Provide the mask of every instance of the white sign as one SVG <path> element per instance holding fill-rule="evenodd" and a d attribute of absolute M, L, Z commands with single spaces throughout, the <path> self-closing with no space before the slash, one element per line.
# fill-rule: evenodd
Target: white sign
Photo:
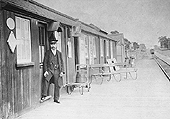
<path fill-rule="evenodd" d="M 13 30 L 15 27 L 15 23 L 13 19 L 12 18 L 8 18 L 6 22 L 8 27 L 9 27 L 10 30 Z"/>
<path fill-rule="evenodd" d="M 68 57 L 71 58 L 72 58 L 72 50 L 71 41 L 68 41 Z"/>
<path fill-rule="evenodd" d="M 94 56 L 93 52 L 94 48 L 93 50 L 94 47 L 93 42 L 93 38 L 94 37 L 90 36 L 89 41 L 89 50 L 90 60 L 90 64 L 94 64 Z"/>
<path fill-rule="evenodd" d="M 61 32 L 59 32 L 55 31 L 55 34 L 54 34 L 57 40 L 58 40 L 57 45 L 57 51 L 58 49 L 61 53 Z"/>
<path fill-rule="evenodd" d="M 80 54 L 80 64 L 86 64 L 86 55 L 85 57 L 86 53 L 85 50 L 86 52 L 85 45 L 85 40 L 83 36 L 83 35 L 79 38 L 79 42 L 80 50 L 79 48 Z"/>
<path fill-rule="evenodd" d="M 11 31 L 10 35 L 9 36 L 7 41 L 12 52 L 13 53 L 14 53 L 16 45 L 17 45 L 17 39 L 15 37 L 13 32 Z"/>

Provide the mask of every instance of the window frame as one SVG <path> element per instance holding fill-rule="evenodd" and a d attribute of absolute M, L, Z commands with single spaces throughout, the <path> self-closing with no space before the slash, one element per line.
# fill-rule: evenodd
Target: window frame
<path fill-rule="evenodd" d="M 16 51 L 17 61 L 17 67 L 33 66 L 34 66 L 34 62 L 32 62 L 32 48 L 31 33 L 31 19 L 27 17 L 24 17 L 20 15 L 16 15 L 15 18 L 15 26 L 16 24 L 15 29 L 16 33 L 17 45 Z M 29 48 L 29 57 L 25 55 L 24 58 L 25 56 L 28 58 L 24 59 L 23 58 L 23 56 L 21 56 L 22 58 L 20 59 L 18 59 L 19 55 L 18 53 L 20 53 L 17 51 L 22 50 L 22 49 L 23 48 L 19 49 L 18 48 L 20 44 L 21 43 L 22 48 L 24 46 L 22 46 L 23 44 L 20 42 L 25 42 L 24 41 L 22 37 L 24 36 L 18 36 L 17 33 L 18 33 L 17 30 L 18 29 L 17 26 L 18 26 L 17 23 L 17 19 L 21 19 L 20 20 L 22 19 L 22 23 L 24 21 L 25 23 L 23 23 L 25 25 L 26 22 L 28 23 L 28 33 L 27 35 L 29 36 L 27 36 L 29 40 L 25 40 L 26 43 L 27 42 L 30 44 L 26 46 Z M 25 29 L 25 27 L 21 29 L 19 30 Z M 22 26 L 21 22 L 20 25 L 21 26 Z M 26 34 L 26 32 L 23 33 Z M 21 31 L 20 34 L 22 33 Z M 25 34 L 24 37 L 25 39 Z M 26 47 L 25 49 L 27 49 Z M 22 55 L 21 53 L 20 55 Z M 19 37 L 21 38 L 18 38 Z"/>
<path fill-rule="evenodd" d="M 47 37 L 47 31 L 46 33 L 47 29 L 46 24 L 41 22 L 38 22 L 39 37 L 39 45 L 38 43 L 39 47 L 39 62 L 40 66 L 43 66 L 43 62 L 46 49 L 46 43 L 47 45 L 46 41 Z"/>

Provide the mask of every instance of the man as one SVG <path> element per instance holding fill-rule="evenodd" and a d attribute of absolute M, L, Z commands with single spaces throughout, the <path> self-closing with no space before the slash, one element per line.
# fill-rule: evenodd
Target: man
<path fill-rule="evenodd" d="M 60 92 L 60 87 L 61 87 L 63 82 L 62 81 L 62 77 L 64 73 L 63 61 L 61 51 L 60 53 L 57 49 L 57 41 L 58 41 L 55 37 L 53 33 L 52 34 L 49 39 L 50 45 L 50 50 L 46 51 L 44 58 L 43 64 L 44 68 L 44 77 L 45 77 L 43 89 L 42 94 L 42 100 L 47 96 L 47 92 L 50 85 L 50 82 L 53 82 L 54 84 L 54 102 L 59 103 L 61 102 L 59 102 Z"/>

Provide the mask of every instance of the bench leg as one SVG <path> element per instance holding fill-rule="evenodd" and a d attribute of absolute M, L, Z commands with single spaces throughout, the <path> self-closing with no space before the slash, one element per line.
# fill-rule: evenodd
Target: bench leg
<path fill-rule="evenodd" d="M 88 92 L 89 92 L 91 87 L 91 83 L 88 83 Z"/>
<path fill-rule="evenodd" d="M 129 73 L 132 79 L 136 80 L 137 78 L 137 71 L 133 72 L 135 73 L 134 76 L 135 74 L 134 78 L 131 73 L 130 71 Z"/>
<path fill-rule="evenodd" d="M 100 76 L 102 80 L 101 81 L 100 86 L 103 82 L 103 78 L 104 79 L 103 75 Z"/>
<path fill-rule="evenodd" d="M 112 77 L 112 75 L 109 75 L 109 79 L 106 81 L 110 81 Z"/>
<path fill-rule="evenodd" d="M 80 94 L 83 95 L 83 86 L 80 86 L 79 89 Z"/>
<path fill-rule="evenodd" d="M 118 82 L 122 81 L 121 80 L 121 73 L 120 75 L 119 73 L 120 77 L 119 79 L 115 77 L 115 74 L 113 74 L 114 79 Z"/>
<path fill-rule="evenodd" d="M 93 79 L 92 78 L 92 77 L 96 78 L 95 79 L 96 82 L 97 80 L 95 75 L 94 77 L 92 74 L 91 79 L 91 84 Z"/>
<path fill-rule="evenodd" d="M 66 89 L 68 94 L 69 94 L 70 96 L 73 91 L 75 87 L 74 85 L 66 85 Z"/>
<path fill-rule="evenodd" d="M 127 75 L 123 78 L 126 79 L 128 78 L 128 73 L 130 72 L 126 72 L 125 75 Z"/>
<path fill-rule="evenodd" d="M 90 87 L 91 89 L 90 85 L 88 88 L 88 92 L 90 92 Z"/>
<path fill-rule="evenodd" d="M 94 77 L 97 83 L 97 79 L 96 76 L 99 76 L 101 79 L 100 86 L 103 82 L 103 76 L 101 75 L 92 75 L 91 78 L 91 80 L 93 76 Z M 90 84 L 91 84 L 91 83 L 90 82 Z"/>
<path fill-rule="evenodd" d="M 89 89 L 87 91 L 89 92 L 91 87 L 90 84 L 91 83 L 87 83 L 86 87 Z"/>
<path fill-rule="evenodd" d="M 67 92 L 70 96 L 72 92 L 70 86 L 66 86 L 66 87 Z"/>

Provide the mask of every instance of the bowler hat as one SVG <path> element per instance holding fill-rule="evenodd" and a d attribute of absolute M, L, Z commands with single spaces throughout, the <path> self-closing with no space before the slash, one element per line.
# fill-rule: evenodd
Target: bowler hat
<path fill-rule="evenodd" d="M 52 33 L 49 38 L 49 42 L 52 43 L 56 43 L 58 40 L 55 38 L 54 33 Z"/>

